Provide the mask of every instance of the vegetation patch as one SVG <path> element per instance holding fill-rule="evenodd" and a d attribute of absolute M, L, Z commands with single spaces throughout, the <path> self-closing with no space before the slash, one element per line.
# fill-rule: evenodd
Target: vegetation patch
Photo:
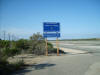
<path fill-rule="evenodd" d="M 37 34 L 34 34 L 28 39 L 11 40 L 2 40 L 1 38 L 0 43 L 0 71 L 1 75 L 7 75 L 13 72 L 14 71 L 18 70 L 24 66 L 22 65 L 25 65 L 23 61 L 19 61 L 12 63 L 11 63 L 7 61 L 9 57 L 14 58 L 14 56 L 24 54 L 22 53 L 27 54 L 39 55 L 37 56 L 41 55 L 45 55 L 45 47 L 46 43 L 45 40 L 40 33 L 35 33 Z M 49 54 L 53 54 L 57 53 L 57 49 L 53 47 L 53 46 L 49 41 L 48 44 L 48 52 Z M 64 53 L 62 50 L 59 50 L 59 53 L 65 54 Z"/>

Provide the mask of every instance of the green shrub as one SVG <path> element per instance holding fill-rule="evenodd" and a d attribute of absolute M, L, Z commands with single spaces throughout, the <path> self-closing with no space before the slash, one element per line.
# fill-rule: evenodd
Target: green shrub
<path fill-rule="evenodd" d="M 48 43 L 48 50 L 52 50 L 53 49 L 53 45 L 49 42 Z"/>
<path fill-rule="evenodd" d="M 20 51 L 20 50 L 16 48 L 11 48 L 10 50 L 10 54 L 13 56 L 21 52 Z"/>
<path fill-rule="evenodd" d="M 57 48 L 51 48 L 53 49 L 49 50 L 49 53 L 57 53 Z M 64 51 L 60 50 L 59 49 L 59 53 L 62 54 L 66 54 Z"/>
<path fill-rule="evenodd" d="M 0 48 L 6 48 L 10 46 L 10 41 L 6 40 L 0 40 Z"/>
<path fill-rule="evenodd" d="M 21 60 L 19 61 L 18 61 L 14 63 L 9 64 L 7 61 L 2 61 L 2 63 L 0 63 L 0 74 L 3 75 L 9 75 L 13 72 L 17 70 L 21 69 L 21 68 L 24 64 L 25 63 Z"/>
<path fill-rule="evenodd" d="M 10 56 L 8 57 L 13 56 L 20 52 L 17 48 L 3 48 L 1 51 L 2 55 L 5 56 Z"/>
<path fill-rule="evenodd" d="M 7 75 L 8 72 L 7 71 L 9 70 L 7 66 L 9 65 L 9 64 L 6 57 L 2 56 L 4 57 L 0 57 L 0 74 L 3 75 Z"/>
<path fill-rule="evenodd" d="M 30 38 L 30 50 L 33 54 L 38 55 L 44 55 L 45 51 L 45 41 L 41 34 L 39 33 L 35 33 L 37 34 L 33 34 Z"/>
<path fill-rule="evenodd" d="M 14 70 L 18 70 L 24 65 L 24 61 L 22 60 L 16 62 L 12 64 L 10 65 L 12 65 Z"/>

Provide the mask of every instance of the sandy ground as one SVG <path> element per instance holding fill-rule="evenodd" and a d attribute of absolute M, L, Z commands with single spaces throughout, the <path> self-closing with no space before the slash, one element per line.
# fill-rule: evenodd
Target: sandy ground
<path fill-rule="evenodd" d="M 49 57 L 45 56 L 41 55 L 42 56 L 36 56 L 32 54 L 20 54 L 22 55 L 17 55 L 13 57 L 15 58 L 10 58 L 7 60 L 11 63 L 12 63 L 16 62 L 20 60 L 24 60 L 24 63 L 29 65 L 38 63 L 39 62 L 44 61 L 50 57 L 54 57 L 52 56 L 47 56 Z M 88 52 L 79 50 L 64 48 L 60 47 L 60 49 L 69 54 L 86 54 Z"/>
<path fill-rule="evenodd" d="M 10 63 L 18 62 L 16 61 L 24 60 L 24 63 L 28 65 L 31 65 L 36 64 L 40 62 L 44 61 L 49 57 L 45 56 L 41 55 L 42 56 L 36 56 L 32 54 L 20 54 L 22 55 L 17 55 L 12 58 L 11 56 L 8 60 Z"/>
<path fill-rule="evenodd" d="M 72 54 L 83 54 L 87 53 L 87 51 L 83 51 L 74 49 L 63 48 L 61 47 L 59 48 L 65 52 Z"/>

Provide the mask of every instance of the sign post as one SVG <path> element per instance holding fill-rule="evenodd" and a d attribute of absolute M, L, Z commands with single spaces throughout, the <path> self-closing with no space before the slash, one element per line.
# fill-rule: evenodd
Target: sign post
<path fill-rule="evenodd" d="M 47 42 L 48 44 L 47 38 L 45 38 L 46 46 L 46 56 L 48 56 L 48 47 Z"/>
<path fill-rule="evenodd" d="M 44 31 L 43 36 L 45 38 L 46 46 L 46 56 L 48 56 L 48 43 L 47 38 L 50 37 L 56 37 L 56 42 L 57 52 L 57 56 L 59 56 L 59 46 L 58 39 L 60 36 L 60 23 L 56 22 L 44 22 L 43 27 L 44 28 L 43 31 Z"/>
<path fill-rule="evenodd" d="M 59 41 L 57 36 L 56 40 L 56 44 L 57 50 L 57 56 L 59 56 Z"/>
<path fill-rule="evenodd" d="M 56 38 L 56 42 L 57 52 L 57 56 L 59 56 L 59 47 L 58 44 L 59 46 L 58 39 L 59 38 Z"/>

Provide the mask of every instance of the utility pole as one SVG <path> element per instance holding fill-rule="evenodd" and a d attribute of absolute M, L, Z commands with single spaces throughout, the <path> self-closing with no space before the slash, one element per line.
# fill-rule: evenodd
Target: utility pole
<path fill-rule="evenodd" d="M 6 32 L 5 30 L 3 36 L 4 34 L 4 39 L 5 41 Z"/>
<path fill-rule="evenodd" d="M 11 48 L 11 38 L 10 33 L 8 33 L 8 37 L 9 43 L 9 48 Z"/>
<path fill-rule="evenodd" d="M 10 33 L 8 33 L 8 39 L 10 42 L 11 38 Z"/>
<path fill-rule="evenodd" d="M 12 41 L 14 41 L 14 35 L 12 35 Z"/>

